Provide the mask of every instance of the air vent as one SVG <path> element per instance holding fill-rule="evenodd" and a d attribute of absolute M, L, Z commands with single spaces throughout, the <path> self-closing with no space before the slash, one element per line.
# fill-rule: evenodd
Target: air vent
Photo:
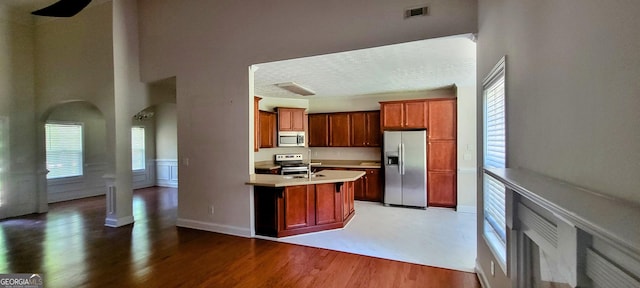
<path fill-rule="evenodd" d="M 427 16 L 428 14 L 428 6 L 423 6 L 425 7 L 412 8 L 405 11 L 405 18 L 409 18 L 419 16 Z"/>

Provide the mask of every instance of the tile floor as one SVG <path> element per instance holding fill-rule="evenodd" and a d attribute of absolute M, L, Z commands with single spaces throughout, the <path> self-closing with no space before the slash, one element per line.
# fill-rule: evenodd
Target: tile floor
<path fill-rule="evenodd" d="M 376 257 L 445 268 L 468 272 L 474 272 L 476 253 L 476 214 L 458 212 L 448 209 L 434 208 L 420 209 L 397 207 L 386 207 L 379 203 L 355 201 L 356 215 L 346 228 L 281 238 L 276 241 L 335 250 Z"/>

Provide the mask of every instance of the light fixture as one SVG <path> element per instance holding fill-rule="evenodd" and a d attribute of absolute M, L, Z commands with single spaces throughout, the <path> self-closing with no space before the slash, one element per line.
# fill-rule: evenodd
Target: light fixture
<path fill-rule="evenodd" d="M 134 119 L 140 121 L 147 120 L 153 117 L 154 116 L 154 112 L 150 111 L 140 111 L 133 116 Z"/>
<path fill-rule="evenodd" d="M 285 82 L 287 83 L 283 83 L 275 84 L 275 85 L 290 92 L 304 96 L 309 96 L 317 94 L 313 91 L 298 84 L 294 82 Z"/>

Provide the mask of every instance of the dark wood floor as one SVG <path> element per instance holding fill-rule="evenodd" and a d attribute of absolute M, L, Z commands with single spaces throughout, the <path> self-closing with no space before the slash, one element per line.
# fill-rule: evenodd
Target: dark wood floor
<path fill-rule="evenodd" d="M 134 195 L 134 210 L 135 224 L 120 228 L 104 227 L 105 197 L 95 197 L 50 205 L 50 213 L 0 220 L 0 273 L 42 273 L 46 287 L 298 287 L 480 287 L 474 274 L 339 252 L 256 239 L 250 239 L 176 227 L 176 188 L 149 188 L 136 191 Z"/>

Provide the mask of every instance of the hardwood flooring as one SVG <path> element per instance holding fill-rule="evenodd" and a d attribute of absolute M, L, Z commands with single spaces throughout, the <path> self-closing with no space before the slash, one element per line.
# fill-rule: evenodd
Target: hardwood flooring
<path fill-rule="evenodd" d="M 97 197 L 52 204 L 48 213 L 0 220 L 0 273 L 42 273 L 46 287 L 473 287 L 480 288 L 475 274 L 462 272 L 321 249 L 257 239 L 251 239 L 176 227 L 176 189 L 156 187 L 138 190 L 134 194 L 134 225 L 118 228 L 104 227 L 105 197 Z"/>

